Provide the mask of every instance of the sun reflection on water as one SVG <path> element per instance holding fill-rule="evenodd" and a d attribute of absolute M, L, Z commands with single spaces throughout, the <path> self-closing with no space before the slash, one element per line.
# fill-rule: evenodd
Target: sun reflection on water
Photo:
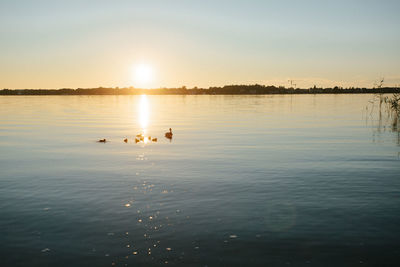
<path fill-rule="evenodd" d="M 139 121 L 142 132 L 142 134 L 146 134 L 147 129 L 149 122 L 150 113 L 149 102 L 147 96 L 148 95 L 141 95 L 140 101 L 139 104 L 139 112 L 138 110 L 139 116 Z"/>

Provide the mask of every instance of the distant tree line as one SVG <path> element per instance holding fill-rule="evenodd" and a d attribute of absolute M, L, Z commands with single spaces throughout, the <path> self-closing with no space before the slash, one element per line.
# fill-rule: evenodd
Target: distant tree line
<path fill-rule="evenodd" d="M 131 87 L 127 88 L 102 88 L 104 87 L 81 89 L 83 88 L 73 89 L 66 88 L 62 89 L 6 89 L 0 90 L 0 95 L 139 95 L 143 94 L 150 95 L 247 95 L 280 94 L 354 94 L 377 93 L 400 93 L 400 89 L 396 87 L 364 88 L 344 88 L 337 86 L 330 88 L 319 88 L 315 86 L 311 88 L 305 89 L 286 88 L 286 87 L 267 86 L 255 84 L 256 85 L 229 85 L 221 87 L 199 88 L 196 87 L 189 89 L 184 86 L 179 88 L 140 89 Z"/>

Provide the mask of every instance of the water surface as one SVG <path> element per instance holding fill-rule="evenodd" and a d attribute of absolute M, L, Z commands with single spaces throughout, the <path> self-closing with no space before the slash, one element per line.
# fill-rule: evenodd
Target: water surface
<path fill-rule="evenodd" d="M 378 127 L 376 110 L 367 107 L 372 95 L 276 95 L 266 96 L 0 96 L 0 254 L 3 266 L 245 266 L 397 266 L 400 258 L 400 183 L 399 136 L 387 127 Z M 158 138 L 158 142 L 134 143 L 134 136 L 140 133 Z M 170 126 L 175 134 L 172 141 L 163 137 Z M 95 142 L 102 138 L 109 140 L 105 144 Z"/>

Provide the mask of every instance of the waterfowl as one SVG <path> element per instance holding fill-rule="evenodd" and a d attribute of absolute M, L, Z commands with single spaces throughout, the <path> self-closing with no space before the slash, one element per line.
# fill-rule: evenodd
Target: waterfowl
<path fill-rule="evenodd" d="M 141 141 L 137 138 L 135 138 L 135 143 L 137 143 Z"/>
<path fill-rule="evenodd" d="M 100 139 L 98 142 L 106 143 L 106 139 L 104 138 L 105 139 Z"/>
<path fill-rule="evenodd" d="M 170 127 L 169 132 L 167 132 L 165 133 L 165 137 L 169 139 L 172 139 L 173 133 L 172 134 L 172 130 Z"/>
<path fill-rule="evenodd" d="M 149 135 L 148 140 L 151 141 L 151 136 L 150 137 Z"/>
<path fill-rule="evenodd" d="M 141 138 L 139 137 L 143 137 L 143 134 L 137 134 L 136 137 Z"/>
<path fill-rule="evenodd" d="M 157 142 L 157 138 L 153 138 L 152 140 L 153 142 Z"/>
<path fill-rule="evenodd" d="M 124 142 L 127 143 L 128 141 L 127 137 L 126 139 L 125 137 Z"/>

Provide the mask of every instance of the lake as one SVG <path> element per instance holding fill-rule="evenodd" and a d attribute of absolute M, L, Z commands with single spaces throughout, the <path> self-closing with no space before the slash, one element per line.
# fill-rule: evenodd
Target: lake
<path fill-rule="evenodd" d="M 391 131 L 385 119 L 379 120 L 378 109 L 369 103 L 373 95 L 283 95 L 261 96 L 0 96 L 0 256 L 3 266 L 342 266 L 398 266 L 400 258 L 400 183 L 399 133 Z M 159 140 L 135 143 L 135 136 L 141 133 Z M 170 127 L 174 134 L 171 141 L 163 136 Z M 106 137 L 106 144 L 96 141 Z"/>

